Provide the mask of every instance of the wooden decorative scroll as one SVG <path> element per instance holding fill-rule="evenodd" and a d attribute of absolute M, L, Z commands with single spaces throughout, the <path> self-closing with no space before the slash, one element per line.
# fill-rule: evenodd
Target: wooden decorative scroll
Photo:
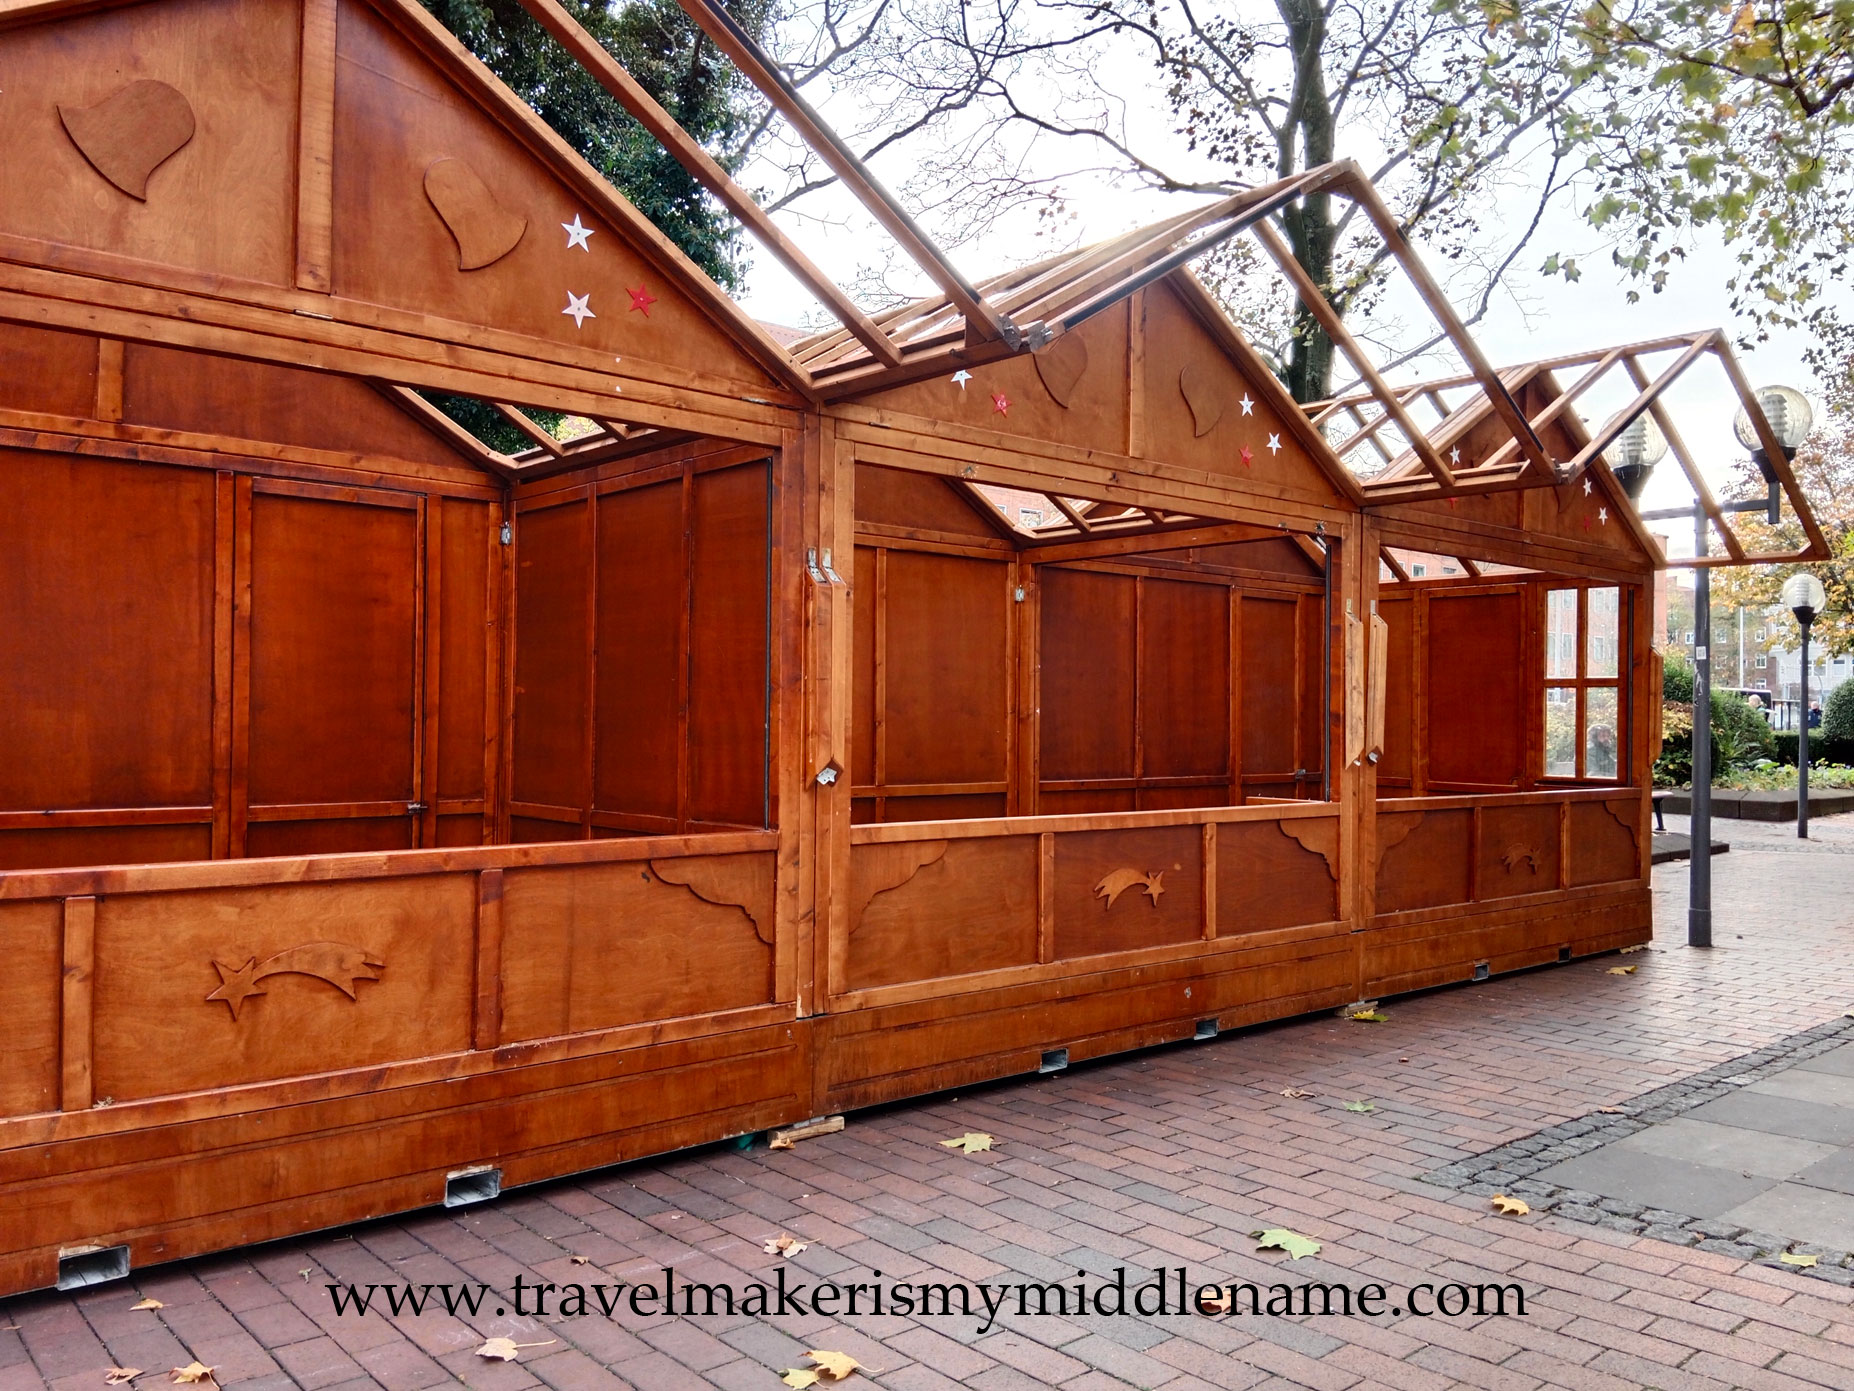
<path fill-rule="evenodd" d="M 1338 880 L 1339 829 L 1337 818 L 1303 819 L 1296 818 L 1276 823 L 1283 835 L 1322 857 L 1334 882 Z"/>
<path fill-rule="evenodd" d="M 1426 818 L 1426 813 L 1418 813 L 1401 816 L 1379 816 L 1377 820 L 1377 863 L 1380 869 L 1388 852 L 1400 844 L 1416 831 Z"/>
<path fill-rule="evenodd" d="M 423 183 L 428 198 L 458 244 L 460 271 L 470 271 L 490 266 L 513 250 L 525 233 L 528 220 L 503 208 L 477 173 L 460 159 L 442 158 L 428 168 Z"/>
<path fill-rule="evenodd" d="M 767 864 L 763 857 L 699 856 L 650 860 L 650 869 L 663 883 L 681 886 L 703 901 L 720 906 L 737 908 L 750 919 L 759 938 L 767 945 L 774 945 L 773 902 Z"/>
<path fill-rule="evenodd" d="M 190 141 L 196 129 L 195 115 L 185 96 L 168 84 L 146 79 L 130 83 L 103 101 L 86 109 L 59 105 L 58 111 L 67 134 L 92 167 L 114 186 L 135 199 L 145 202 L 147 182 L 154 171 Z"/>
<path fill-rule="evenodd" d="M 227 1004 L 235 1021 L 244 1000 L 268 992 L 257 984 L 261 980 L 279 974 L 304 974 L 324 981 L 355 1000 L 359 981 L 377 981 L 385 963 L 362 948 L 330 941 L 317 941 L 290 948 L 262 960 L 248 957 L 242 967 L 231 967 L 222 961 L 213 961 L 222 983 L 206 997 L 207 1002 L 218 1000 Z"/>
<path fill-rule="evenodd" d="M 1628 833 L 1632 844 L 1639 850 L 1640 832 L 1639 818 L 1640 812 L 1639 802 L 1631 800 L 1624 802 L 1605 801 L 1601 804 L 1610 817 Z"/>
<path fill-rule="evenodd" d="M 1068 333 L 1057 337 L 1043 349 L 1033 355 L 1033 361 L 1040 379 L 1051 397 L 1066 410 L 1070 405 L 1077 387 L 1087 369 L 1089 361 L 1086 342 L 1079 334 Z"/>
<path fill-rule="evenodd" d="M 859 847 L 856 854 L 849 907 L 849 930 L 852 934 L 859 928 L 869 905 L 875 897 L 908 883 L 922 868 L 943 858 L 947 849 L 947 841 L 928 842 L 900 842 Z"/>
<path fill-rule="evenodd" d="M 1194 361 L 1183 367 L 1179 377 L 1180 391 L 1192 414 L 1195 437 L 1201 437 L 1209 433 L 1219 422 L 1225 410 L 1225 400 L 1207 371 Z"/>
<path fill-rule="evenodd" d="M 1162 883 L 1165 871 L 1143 873 L 1130 868 L 1121 868 L 1110 872 L 1095 887 L 1094 896 L 1105 900 L 1104 908 L 1111 908 L 1118 896 L 1135 885 L 1140 885 L 1155 909 L 1158 905 L 1158 899 L 1165 890 Z"/>

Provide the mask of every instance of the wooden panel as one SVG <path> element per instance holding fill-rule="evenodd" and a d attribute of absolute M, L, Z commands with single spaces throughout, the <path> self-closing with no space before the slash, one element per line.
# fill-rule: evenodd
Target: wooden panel
<path fill-rule="evenodd" d="M 212 607 L 214 494 L 210 473 L 5 450 L 0 452 L 5 540 L 0 560 L 0 704 L 8 736 L 0 767 L 0 810 L 199 805 L 211 802 Z"/>
<path fill-rule="evenodd" d="M 440 626 L 437 793 L 447 799 L 479 798 L 485 794 L 485 744 L 489 737 L 493 706 L 488 688 L 485 645 L 498 637 L 488 605 L 491 510 L 488 504 L 444 498 L 442 506 L 442 576 L 438 620 Z"/>
<path fill-rule="evenodd" d="M 1299 626 L 1300 716 L 1297 738 L 1297 766 L 1316 774 L 1323 768 L 1326 752 L 1328 693 L 1323 663 L 1326 657 L 1323 640 L 1325 605 L 1321 598 L 1305 597 L 1296 605 Z M 1343 667 L 1342 654 L 1336 650 L 1331 655 L 1334 699 L 1337 699 Z M 1303 795 L 1318 796 L 1318 784 L 1313 784 Z M 1344 763 L 1344 755 L 1335 747 L 1335 762 Z M 1335 736 L 1333 743 L 1337 746 L 1344 742 Z"/>
<path fill-rule="evenodd" d="M 1379 782 L 1407 782 L 1412 778 L 1414 761 L 1414 600 L 1379 600 L 1379 615 L 1386 622 L 1388 634 L 1384 716 L 1385 740 L 1378 768 Z"/>
<path fill-rule="evenodd" d="M 1041 571 L 1041 678 L 1040 775 L 1045 780 L 1132 776 L 1135 772 L 1135 581 L 1130 577 L 1048 566 Z"/>
<path fill-rule="evenodd" d="M 256 493 L 251 503 L 250 803 L 263 805 L 414 798 L 413 775 L 418 514 L 405 508 Z"/>
<path fill-rule="evenodd" d="M 413 849 L 416 820 L 409 815 L 382 817 L 336 817 L 305 820 L 251 822 L 246 835 L 247 856 L 275 856 Z"/>
<path fill-rule="evenodd" d="M 887 556 L 885 676 L 886 783 L 891 784 L 1003 781 L 1008 775 L 1006 734 L 1009 715 L 1009 568 L 1005 563 L 893 550 Z"/>
<path fill-rule="evenodd" d="M 850 572 L 852 621 L 851 764 L 850 770 L 852 786 L 865 787 L 872 785 L 877 777 L 875 748 L 878 702 L 876 672 L 877 614 L 881 599 L 878 589 L 879 551 L 874 547 L 858 546 L 854 549 L 854 569 Z"/>
<path fill-rule="evenodd" d="M 598 499 L 598 601 L 595 808 L 676 818 L 679 810 L 679 777 L 684 669 L 684 601 L 688 580 L 683 511 L 683 480 L 679 477 L 658 484 L 608 494 Z"/>
<path fill-rule="evenodd" d="M 1645 942 L 1652 938 L 1652 905 L 1647 891 L 1630 889 L 1592 898 L 1548 899 L 1522 907 L 1472 908 L 1424 916 L 1413 922 L 1371 928 L 1359 935 L 1363 958 L 1364 992 L 1367 997 L 1427 988 L 1472 977 L 1477 962 L 1486 962 L 1493 974 L 1556 961 L 1565 950 L 1574 958 Z"/>
<path fill-rule="evenodd" d="M 1139 673 L 1140 729 L 1143 776 L 1228 775 L 1230 749 L 1229 685 L 1230 591 L 1220 586 L 1147 579 L 1141 590 Z"/>
<path fill-rule="evenodd" d="M 99 900 L 96 925 L 95 1090 L 117 1102 L 445 1053 L 469 1047 L 475 902 L 473 876 L 447 875 L 401 879 L 114 896 Z M 232 1010 L 230 997 L 258 988 Z"/>
<path fill-rule="evenodd" d="M 1338 919 L 1337 876 L 1325 853 L 1305 846 L 1289 832 L 1286 822 L 1234 822 L 1217 826 L 1217 933 L 1220 938 Z M 1318 844 L 1320 836 L 1336 841 L 1337 821 L 1293 822 L 1292 825 Z"/>
<path fill-rule="evenodd" d="M 851 856 L 851 903 L 868 905 L 850 924 L 847 987 L 857 989 L 965 974 L 1037 961 L 1037 837 L 1014 837 L 946 842 L 939 858 L 917 868 L 898 884 L 895 860 L 916 850 L 912 843 L 855 847 Z"/>
<path fill-rule="evenodd" d="M 938 476 L 860 464 L 855 467 L 855 520 L 917 532 L 996 539 L 1000 532 L 945 479 Z"/>
<path fill-rule="evenodd" d="M 60 981 L 63 960 L 61 903 L 49 901 L 0 905 L 0 958 L 8 964 L 0 974 L 0 1013 L 7 1025 L 0 1033 L 0 1117 L 57 1109 L 60 1091 Z"/>
<path fill-rule="evenodd" d="M 1550 803 L 1544 805 L 1482 808 L 1476 898 L 1481 900 L 1554 890 L 1559 886 L 1559 805 Z"/>
<path fill-rule="evenodd" d="M 708 901 L 695 891 L 717 892 L 698 880 L 695 888 L 664 881 L 647 863 L 510 870 L 504 872 L 502 1041 L 510 1042 L 740 1008 L 772 1000 L 773 951 L 753 919 L 758 913 L 766 938 L 772 934 L 773 857 L 770 853 L 728 857 L 737 867 L 728 872 L 748 906 Z M 677 860 L 661 861 L 665 873 L 679 874 Z"/>
<path fill-rule="evenodd" d="M 1297 762 L 1295 745 L 1297 674 L 1294 656 L 1296 649 L 1296 601 L 1244 596 L 1241 602 L 1242 768 L 1245 774 L 1293 772 L 1302 765 Z"/>
<path fill-rule="evenodd" d="M 1378 825 L 1377 912 L 1382 914 L 1467 901 L 1470 894 L 1470 850 L 1472 811 L 1461 809 L 1380 816 Z"/>
<path fill-rule="evenodd" d="M 15 410 L 87 418 L 95 415 L 98 396 L 99 345 L 95 337 L 8 323 L 0 327 L 0 406 Z"/>
<path fill-rule="evenodd" d="M 1136 794 L 1131 790 L 1099 790 L 1095 791 L 1042 791 L 1038 798 L 1038 809 L 1041 814 L 1071 814 L 1101 812 L 1130 811 L 1135 809 Z"/>
<path fill-rule="evenodd" d="M 1578 802 L 1570 804 L 1570 848 L 1569 881 L 1573 886 L 1636 879 L 1641 873 L 1637 826 L 1641 814 L 1639 799 L 1619 799 L 1602 803 Z"/>
<path fill-rule="evenodd" d="M 1428 601 L 1428 646 L 1425 675 L 1428 707 L 1429 773 L 1431 784 L 1462 783 L 1517 786 L 1522 778 L 1522 750 L 1527 711 L 1523 691 L 1522 641 L 1524 629 L 1521 595 L 1516 592 L 1467 595 L 1432 594 Z"/>
<path fill-rule="evenodd" d="M 212 859 L 211 826 L 201 824 L 178 826 L 137 825 L 81 828 L 69 827 L 0 831 L 0 870 L 70 866 L 127 864 Z"/>
<path fill-rule="evenodd" d="M 472 846 L 487 843 L 484 830 L 484 819 L 479 815 L 445 815 L 438 817 L 436 845 L 441 847 L 452 846 Z"/>
<path fill-rule="evenodd" d="M 1058 834 L 1056 840 L 1055 928 L 1056 956 L 1064 959 L 1195 940 L 1202 935 L 1203 833 L 1197 825 Z"/>
<path fill-rule="evenodd" d="M 511 799 L 574 807 L 586 806 L 590 654 L 588 649 L 590 532 L 590 505 L 583 500 L 521 513 L 518 518 L 515 635 L 515 663 Z M 576 832 L 564 827 L 543 838 L 572 838 Z"/>
<path fill-rule="evenodd" d="M 756 826 L 767 825 L 770 651 L 770 464 L 758 463 L 695 475 L 692 500 L 688 747 L 689 780 L 686 815 L 691 821 Z"/>
<path fill-rule="evenodd" d="M 892 822 L 980 818 L 1006 815 L 1006 798 L 1004 793 L 980 794 L 956 795 L 889 796 L 883 821 Z"/>

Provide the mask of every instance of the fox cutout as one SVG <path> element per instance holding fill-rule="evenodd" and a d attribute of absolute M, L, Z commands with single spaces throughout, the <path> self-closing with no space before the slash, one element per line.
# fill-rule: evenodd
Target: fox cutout
<path fill-rule="evenodd" d="M 1508 872 L 1514 872 L 1522 862 L 1528 864 L 1533 873 L 1538 873 L 1541 868 L 1539 852 L 1515 844 L 1507 850 L 1501 862 Z"/>
<path fill-rule="evenodd" d="M 1165 870 L 1143 874 L 1130 868 L 1121 868 L 1111 872 L 1100 881 L 1094 892 L 1096 897 L 1104 899 L 1106 908 L 1111 908 L 1119 895 L 1136 885 L 1142 885 L 1153 906 L 1157 906 L 1159 896 L 1165 891 L 1162 884 Z"/>

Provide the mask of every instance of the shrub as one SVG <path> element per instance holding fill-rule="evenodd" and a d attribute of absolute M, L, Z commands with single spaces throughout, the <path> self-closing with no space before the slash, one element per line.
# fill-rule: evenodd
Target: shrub
<path fill-rule="evenodd" d="M 1765 719 L 1741 696 L 1716 690 L 1711 697 L 1711 756 L 1715 779 L 1731 770 L 1748 767 L 1762 760 L 1774 761 L 1778 752 L 1775 737 Z M 1666 702 L 1663 714 L 1663 749 L 1653 768 L 1653 779 L 1657 786 L 1682 785 L 1691 781 L 1693 714 L 1691 703 Z"/>
<path fill-rule="evenodd" d="M 1824 705 L 1823 721 L 1819 732 L 1825 739 L 1840 740 L 1854 740 L 1854 680 L 1845 680 L 1832 691 Z"/>
<path fill-rule="evenodd" d="M 1694 697 L 1695 667 L 1682 653 L 1667 650 L 1664 654 L 1662 699 L 1666 702 L 1691 705 Z"/>
<path fill-rule="evenodd" d="M 1854 740 L 1839 739 L 1831 740 L 1824 737 L 1821 729 L 1811 730 L 1810 746 L 1812 767 L 1819 768 L 1829 764 L 1854 765 Z M 1797 731 L 1787 730 L 1775 732 L 1779 763 L 1793 768 L 1797 763 L 1799 756 L 1799 739 Z"/>

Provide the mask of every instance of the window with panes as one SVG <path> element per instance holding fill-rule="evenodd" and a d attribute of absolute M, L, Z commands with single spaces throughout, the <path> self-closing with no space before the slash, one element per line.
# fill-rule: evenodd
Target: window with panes
<path fill-rule="evenodd" d="M 1543 777 L 1597 780 L 1620 780 L 1624 745 L 1623 630 L 1619 588 L 1578 588 L 1546 590 L 1544 684 L 1545 726 Z"/>

